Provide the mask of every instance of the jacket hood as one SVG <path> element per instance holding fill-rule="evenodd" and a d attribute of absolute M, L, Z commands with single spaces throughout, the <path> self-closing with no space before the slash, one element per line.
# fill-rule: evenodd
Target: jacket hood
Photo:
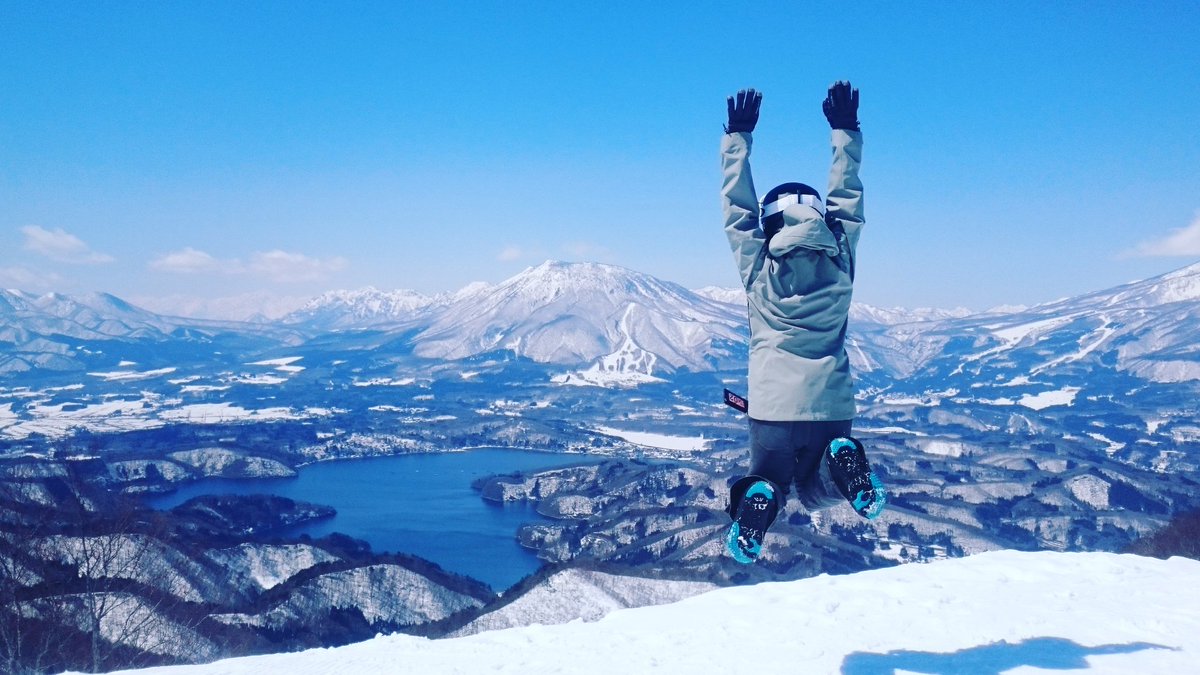
<path fill-rule="evenodd" d="M 777 257 L 782 256 L 796 249 L 806 249 L 823 252 L 830 256 L 837 256 L 839 252 L 837 239 L 827 225 L 819 212 L 813 207 L 801 204 L 790 206 L 783 211 L 784 223 L 781 229 L 771 238 L 768 251 L 771 255 Z"/>

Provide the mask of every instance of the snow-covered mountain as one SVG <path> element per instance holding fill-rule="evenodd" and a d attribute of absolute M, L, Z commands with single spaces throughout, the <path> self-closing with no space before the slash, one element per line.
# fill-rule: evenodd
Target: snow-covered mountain
<path fill-rule="evenodd" d="M 708 286 L 692 290 L 698 295 L 719 302 L 743 307 L 746 303 L 745 291 L 740 288 L 734 288 L 714 286 Z"/>
<path fill-rule="evenodd" d="M 34 337 L 67 338 L 82 340 L 162 340 L 187 336 L 192 333 L 209 335 L 223 333 L 282 337 L 295 333 L 259 323 L 198 319 L 156 313 L 134 305 L 109 293 L 96 293 L 79 296 L 69 296 L 57 293 L 36 295 L 17 290 L 0 289 L 0 342 L 21 343 Z"/>
<path fill-rule="evenodd" d="M 284 319 L 287 324 L 319 331 L 366 328 L 417 331 L 413 341 L 415 354 L 432 359 L 455 360 L 495 351 L 505 351 L 545 364 L 591 367 L 595 374 L 649 376 L 682 369 L 707 370 L 728 357 L 745 338 L 741 309 L 726 307 L 735 290 L 711 288 L 699 293 L 617 266 L 589 263 L 548 262 L 524 271 L 499 284 L 474 283 L 456 292 L 430 297 L 410 290 L 382 291 L 371 288 L 326 293 Z"/>
<path fill-rule="evenodd" d="M 283 322 L 290 324 L 303 324 L 328 330 L 394 324 L 410 320 L 420 311 L 434 303 L 434 299 L 412 290 L 381 291 L 371 287 L 354 291 L 331 291 L 314 298 L 298 310 L 283 318 Z"/>
<path fill-rule="evenodd" d="M 137 308 L 111 295 L 99 294 L 76 298 L 53 293 L 39 296 L 14 290 L 0 290 L 0 374 L 36 370 L 68 370 L 75 366 L 75 341 L 105 341 L 115 339 L 138 341 L 162 341 L 179 326 L 166 318 Z"/>
<path fill-rule="evenodd" d="M 620 673 L 733 673 L 753 671 L 865 674 L 902 672 L 957 673 L 1041 672 L 1082 669 L 1099 673 L 1194 673 L 1200 656 L 1200 593 L 1194 581 L 1200 573 L 1200 562 L 1182 558 L 1166 560 L 1101 553 L 1027 553 L 999 551 L 924 565 L 912 564 L 852 574 L 721 589 L 667 605 L 615 611 L 597 622 L 530 626 L 441 640 L 395 634 L 339 648 L 233 659 L 202 665 L 124 671 L 141 675 L 228 675 L 285 672 L 295 675 L 338 672 L 462 674 L 488 672 L 528 675 L 568 672 L 582 675 Z"/>
<path fill-rule="evenodd" d="M 324 294 L 285 319 L 285 323 L 316 331 L 369 328 L 416 332 L 412 342 L 416 355 L 430 359 L 457 360 L 501 350 L 542 363 L 584 368 L 583 378 L 649 377 L 682 369 L 709 370 L 737 356 L 737 346 L 746 340 L 742 311 L 677 285 L 616 266 L 592 263 L 549 262 L 526 270 L 497 285 L 475 283 L 455 292 L 432 297 L 405 290 L 383 292 L 370 288 L 357 291 L 337 291 Z"/>
<path fill-rule="evenodd" d="M 895 378 L 912 380 L 914 384 L 966 388 L 984 383 L 1015 384 L 1030 378 L 1069 378 L 1079 381 L 1093 380 L 1088 373 L 1105 372 L 1156 382 L 1200 381 L 1200 263 L 1165 275 L 1009 313 L 987 313 L 892 325 L 856 325 L 852 358 L 860 371 L 883 370 Z"/>
<path fill-rule="evenodd" d="M 311 305 L 306 316 L 293 315 L 296 322 L 307 316 L 311 327 L 361 328 L 391 322 L 416 330 L 412 345 L 417 356 L 435 359 L 462 359 L 493 351 L 508 351 L 541 363 L 572 366 L 598 374 L 663 375 L 680 369 L 707 370 L 738 367 L 746 339 L 744 295 L 738 288 L 707 287 L 693 291 L 610 264 L 546 262 L 494 286 L 477 285 L 435 299 L 411 292 L 380 293 L 375 291 L 329 294 Z M 1080 368 L 1108 369 L 1154 382 L 1200 381 L 1200 263 L 1169 274 L 1043 305 L 974 312 L 962 309 L 888 309 L 857 303 L 851 308 L 851 359 L 858 372 L 921 384 L 958 377 L 964 386 L 1068 370 L 1077 375 Z"/>
<path fill-rule="evenodd" d="M 0 290 L 0 373 L 79 370 L 116 367 L 99 356 L 129 349 L 107 349 L 102 343 L 115 340 L 125 345 L 156 345 L 154 355 L 170 354 L 194 360 L 216 352 L 228 354 L 308 343 L 322 350 L 370 350 L 383 359 L 389 349 L 431 360 L 452 361 L 484 355 L 514 355 L 557 368 L 565 384 L 639 384 L 680 371 L 744 370 L 747 332 L 744 304 L 737 289 L 706 288 L 698 292 L 627 269 L 603 264 L 546 262 L 496 285 L 478 284 L 433 298 L 411 291 L 338 291 L 325 294 L 282 321 L 268 324 L 202 321 L 153 314 L 106 294 L 77 298 Z M 1096 381 L 1095 374 L 1160 383 L 1200 380 L 1200 263 L 1162 276 L 1030 308 L 968 314 L 961 310 L 884 309 L 858 304 L 852 307 L 849 345 L 852 364 L 861 380 L 876 388 L 902 384 L 901 389 L 967 388 L 1056 378 Z M 196 346 L 223 340 L 222 348 Z"/>
<path fill-rule="evenodd" d="M 100 293 L 74 297 L 53 293 L 40 296 L 13 290 L 0 290 L 0 374 L 81 371 L 94 366 L 112 367 L 118 364 L 105 354 L 107 344 L 120 343 L 130 355 L 156 354 L 160 358 L 179 356 L 192 361 L 209 359 L 216 349 L 262 350 L 270 345 L 294 345 L 299 338 L 296 332 L 274 324 L 217 321 L 167 316 L 144 310 L 110 294 Z"/>
<path fill-rule="evenodd" d="M 27 340 L 30 335 L 53 335 L 83 339 L 99 339 L 117 337 L 140 338 L 156 338 L 175 329 L 179 324 L 159 315 L 135 307 L 109 294 L 99 293 L 76 298 L 54 293 L 39 296 L 15 290 L 0 290 L 0 341 L 19 342 Z"/>
<path fill-rule="evenodd" d="M 616 266 L 591 263 L 548 262 L 529 269 L 493 287 L 483 287 L 456 298 L 433 316 L 429 324 L 414 339 L 418 356 L 437 359 L 460 359 L 501 349 L 539 362 L 574 366 L 599 365 L 603 370 L 651 375 L 683 369 L 708 370 L 721 363 L 730 364 L 744 338 L 743 319 L 724 306 L 677 285 Z"/>
<path fill-rule="evenodd" d="M 864 323 L 886 325 L 904 324 L 966 317 L 972 314 L 971 310 L 963 308 L 950 309 L 926 308 L 909 309 L 903 308 L 882 308 L 854 301 L 851 307 L 850 318 L 852 324 Z M 740 312 L 744 312 L 746 301 L 745 291 L 741 288 L 731 287 L 708 286 L 692 291 L 698 295 L 721 303 L 736 306 Z"/>
<path fill-rule="evenodd" d="M 853 303 L 851 308 L 850 319 L 853 326 L 861 323 L 891 326 L 895 325 L 963 318 L 972 315 L 971 311 L 964 308 L 951 309 L 923 308 L 912 309 L 900 308 L 883 308 L 861 303 Z"/>

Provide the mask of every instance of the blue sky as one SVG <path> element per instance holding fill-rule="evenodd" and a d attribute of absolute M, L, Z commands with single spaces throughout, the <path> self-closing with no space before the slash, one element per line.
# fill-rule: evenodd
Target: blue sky
<path fill-rule="evenodd" d="M 285 303 L 330 289 L 364 287 L 448 291 L 476 280 L 496 282 L 547 259 L 611 262 L 692 287 L 737 284 L 733 261 L 720 227 L 718 143 L 728 94 L 750 85 L 765 92 L 753 163 L 759 190 L 794 179 L 824 187 L 828 168 L 828 127 L 819 108 L 829 82 L 848 78 L 861 90 L 867 226 L 862 239 L 856 300 L 884 306 L 984 307 L 1042 302 L 1162 273 L 1200 260 L 1200 4 L 1193 2 L 939 2 L 935 3 L 523 2 L 0 2 L 0 287 L 73 293 L 104 290 L 155 308 L 197 312 L 240 303 Z"/>

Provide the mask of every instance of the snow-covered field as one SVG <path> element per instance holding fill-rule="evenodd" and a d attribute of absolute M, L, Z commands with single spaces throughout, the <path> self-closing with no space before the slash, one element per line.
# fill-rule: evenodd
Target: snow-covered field
<path fill-rule="evenodd" d="M 393 634 L 340 648 L 233 659 L 206 665 L 133 671 L 145 675 L 223 675 L 275 673 L 294 675 L 332 675 L 336 673 L 477 673 L 610 675 L 614 673 L 839 673 L 847 675 L 894 673 L 1030 673 L 1081 670 L 1096 674 L 1196 673 L 1200 658 L 1200 562 L 1179 558 L 1161 560 L 1118 554 L 996 551 L 924 565 L 912 564 L 848 575 L 721 589 L 668 605 L 616 611 L 596 622 L 514 628 L 442 641 Z"/>
<path fill-rule="evenodd" d="M 172 367 L 168 367 L 159 369 L 141 372 L 129 370 L 105 372 L 93 372 L 87 374 L 109 381 L 126 381 L 150 379 L 164 376 L 175 372 L 176 368 Z M 122 362 L 122 365 L 127 365 L 129 362 Z"/>
<path fill-rule="evenodd" d="M 143 391 L 138 400 L 114 399 L 85 405 L 77 404 L 50 403 L 46 400 L 35 400 L 26 404 L 18 415 L 13 403 L 0 403 L 0 439 L 17 440 L 39 435 L 49 438 L 62 438 L 83 429 L 99 433 L 112 433 L 158 428 L 172 422 L 186 422 L 199 424 L 244 421 L 294 420 L 328 416 L 334 412 L 328 409 L 311 407 L 304 408 L 274 407 L 247 409 L 228 402 L 185 404 L 181 400 Z M 183 391 L 197 390 L 196 385 L 185 385 Z"/>
<path fill-rule="evenodd" d="M 231 402 L 187 403 L 183 398 L 228 391 L 236 384 L 267 386 L 282 384 L 304 368 L 292 364 L 301 357 L 290 357 L 246 364 L 271 368 L 275 373 L 221 373 L 208 382 L 198 375 L 166 380 L 168 384 L 179 387 L 178 396 L 173 392 L 159 393 L 145 389 L 135 394 L 113 395 L 90 395 L 82 392 L 75 400 L 64 399 L 59 393 L 86 389 L 83 384 L 41 389 L 0 389 L 0 440 L 21 440 L 35 435 L 53 439 L 66 437 L 81 430 L 103 433 L 114 433 L 159 428 L 172 422 L 223 423 L 240 421 L 298 420 L 330 415 L 330 410 L 315 407 L 297 408 L 276 406 L 248 409 Z M 148 371 L 123 370 L 88 374 L 108 381 L 134 381 L 161 378 L 177 370 L 172 367 Z M 122 366 L 135 365 L 123 361 Z"/>
<path fill-rule="evenodd" d="M 606 435 L 614 436 L 635 444 L 649 447 L 687 452 L 703 450 L 708 442 L 704 437 L 693 437 L 677 436 L 648 432 L 622 430 L 598 425 L 595 430 Z"/>
<path fill-rule="evenodd" d="M 1081 389 L 1078 387 L 1065 387 L 1059 390 L 1043 392 L 1033 395 L 1025 395 L 1019 402 L 1019 404 L 1032 409 L 1040 411 L 1049 407 L 1064 405 L 1069 406 L 1073 404 L 1076 396 Z"/>
<path fill-rule="evenodd" d="M 296 373 L 304 371 L 306 367 L 294 365 L 297 361 L 302 360 L 303 357 L 283 357 L 285 358 L 271 359 L 253 362 L 246 365 L 271 367 L 278 371 L 286 373 Z"/>

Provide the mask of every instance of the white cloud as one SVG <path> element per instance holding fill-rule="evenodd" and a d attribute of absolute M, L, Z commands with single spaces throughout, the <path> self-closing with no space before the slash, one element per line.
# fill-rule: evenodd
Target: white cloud
<path fill-rule="evenodd" d="M 291 253 L 279 250 L 255 253 L 247 269 L 252 272 L 280 282 L 289 282 L 310 281 L 323 279 L 346 267 L 347 261 L 341 257 L 322 259 L 313 258 L 299 253 Z"/>
<path fill-rule="evenodd" d="M 78 264 L 96 264 L 114 262 L 113 256 L 93 251 L 87 244 L 77 237 L 58 228 L 52 231 L 35 225 L 20 228 L 25 237 L 24 248 L 57 261 Z"/>
<path fill-rule="evenodd" d="M 1190 225 L 1172 231 L 1163 237 L 1141 243 L 1127 254 L 1134 256 L 1152 257 L 1193 256 L 1200 255 L 1200 212 L 1198 212 Z"/>
<path fill-rule="evenodd" d="M 524 252 L 519 246 L 513 245 L 507 245 L 497 255 L 497 260 L 505 262 L 518 260 L 524 256 Z"/>
<path fill-rule="evenodd" d="M 193 273 L 217 271 L 221 266 L 220 262 L 208 253 L 188 247 L 178 251 L 169 253 L 153 261 L 148 265 L 154 270 L 177 273 Z"/>
<path fill-rule="evenodd" d="M 272 281 L 286 283 L 321 280 L 345 268 L 347 264 L 346 258 L 338 257 L 323 259 L 315 258 L 302 254 L 276 250 L 254 253 L 248 263 L 237 259 L 219 259 L 203 251 L 188 247 L 181 250 L 166 254 L 150 262 L 148 267 L 158 271 L 182 274 L 209 273 L 229 275 L 259 276 Z"/>
<path fill-rule="evenodd" d="M 59 275 L 52 273 L 40 273 L 21 266 L 13 267 L 0 267 L 0 287 L 13 288 L 26 291 L 41 291 L 50 290 L 60 285 L 62 280 Z"/>

